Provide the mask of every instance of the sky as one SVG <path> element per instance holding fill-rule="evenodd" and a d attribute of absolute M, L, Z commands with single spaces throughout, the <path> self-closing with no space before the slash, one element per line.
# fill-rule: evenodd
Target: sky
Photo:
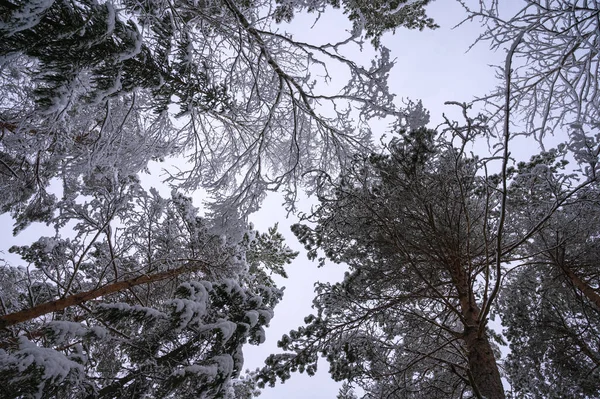
<path fill-rule="evenodd" d="M 382 44 L 390 49 L 396 64 L 389 77 L 390 88 L 399 102 L 403 99 L 422 100 L 425 107 L 431 111 L 431 128 L 442 122 L 444 113 L 450 117 L 458 117 L 457 107 L 443 105 L 447 101 L 469 102 L 476 96 L 483 96 L 496 85 L 495 70 L 491 65 L 503 64 L 504 54 L 491 52 L 483 42 L 466 52 L 483 30 L 477 22 L 467 23 L 452 29 L 465 18 L 465 12 L 457 1 L 437 0 L 428 7 L 428 13 L 441 27 L 435 30 L 413 31 L 402 29 L 383 37 Z M 267 332 L 267 341 L 259 347 L 245 347 L 245 368 L 252 369 L 261 367 L 265 358 L 270 354 L 278 351 L 276 342 L 282 335 L 302 325 L 304 317 L 311 313 L 313 286 L 316 281 L 340 281 L 345 270 L 342 265 L 327 264 L 321 269 L 307 259 L 305 253 L 289 229 L 294 220 L 285 218 L 281 197 L 272 194 L 265 202 L 263 208 L 252 216 L 251 220 L 260 232 L 277 222 L 290 247 L 301 252 L 297 259 L 287 268 L 289 279 L 277 281 L 286 288 L 283 300 L 275 309 L 275 316 Z M 284 384 L 279 383 L 273 388 L 266 388 L 260 397 L 264 399 L 294 399 L 298 398 L 332 399 L 336 397 L 340 384 L 331 380 L 327 372 L 328 364 L 322 359 L 319 364 L 319 372 L 313 377 L 297 373 Z M 325 37 L 329 41 L 350 27 L 344 15 L 335 11 L 323 16 L 311 32 L 307 29 L 313 24 L 314 16 L 298 16 L 288 28 L 296 35 L 306 35 L 315 40 Z M 376 124 L 375 134 L 386 132 L 386 123 Z M 370 52 L 366 49 L 365 53 L 348 54 L 353 57 L 368 57 Z"/>

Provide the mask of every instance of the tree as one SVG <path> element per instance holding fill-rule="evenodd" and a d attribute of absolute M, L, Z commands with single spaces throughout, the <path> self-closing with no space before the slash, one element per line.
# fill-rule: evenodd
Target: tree
<path fill-rule="evenodd" d="M 573 0 L 530 1 L 507 5 L 495 0 L 478 2 L 479 7 L 472 9 L 462 2 L 468 15 L 467 20 L 480 20 L 485 30 L 478 40 L 488 42 L 492 49 L 497 49 L 514 47 L 515 65 L 508 71 L 500 65 L 500 75 L 504 80 L 506 72 L 510 73 L 510 84 L 513 95 L 509 108 L 504 103 L 505 85 L 501 84 L 498 89 L 481 99 L 489 104 L 492 120 L 498 122 L 502 121 L 504 113 L 509 112 L 519 117 L 521 133 L 536 137 L 540 142 L 548 133 L 565 132 L 576 135 L 584 132 L 589 137 L 594 136 L 597 129 L 598 112 L 597 89 L 599 79 L 597 50 L 598 44 L 598 6 L 595 1 Z"/>
<path fill-rule="evenodd" d="M 567 161 L 559 160 L 566 147 L 561 150 L 554 150 L 537 155 L 531 162 L 518 165 L 513 180 L 510 205 L 513 209 L 520 209 L 511 223 L 514 227 L 529 230 L 539 222 L 539 215 L 554 207 L 557 200 L 568 198 L 521 248 L 521 261 L 505 276 L 505 286 L 500 297 L 499 310 L 511 350 L 506 360 L 507 376 L 517 397 L 536 398 L 594 398 L 600 394 L 599 374 L 600 354 L 596 332 L 600 326 L 600 296 L 597 265 L 600 258 L 597 223 L 599 188 L 596 180 L 572 193 L 579 185 L 574 174 L 566 174 Z"/>
<path fill-rule="evenodd" d="M 423 10 L 429 0 L 380 2 L 387 15 L 377 18 L 372 3 L 323 1 L 310 3 L 228 0 L 209 2 L 56 1 L 11 1 L 0 4 L 0 211 L 13 213 L 16 234 L 35 221 L 54 225 L 55 237 L 41 237 L 32 244 L 10 248 L 28 264 L 24 267 L 2 266 L 2 323 L 0 361 L 3 396 L 86 396 L 227 397 L 253 394 L 253 381 L 237 379 L 242 363 L 241 347 L 247 342 L 259 344 L 281 293 L 271 278 L 272 273 L 284 274 L 283 266 L 295 257 L 275 229 L 260 235 L 244 223 L 244 216 L 256 209 L 267 190 L 287 189 L 287 204 L 293 206 L 298 185 L 309 184 L 312 171 L 335 169 L 345 162 L 347 154 L 369 147 L 368 120 L 391 115 L 404 124 L 405 111 L 395 107 L 385 81 L 392 64 L 387 50 L 378 46 L 381 33 L 403 26 L 410 28 L 435 27 Z M 303 10 L 322 14 L 328 6 L 343 7 L 355 24 L 352 34 L 340 43 L 313 44 L 294 39 L 274 25 Z M 189 168 L 171 171 L 168 181 L 176 188 L 170 200 L 142 189 L 137 175 L 152 162 L 180 156 L 192 162 Z M 371 39 L 379 55 L 364 67 L 340 55 L 344 45 L 362 46 L 362 37 Z M 206 187 L 216 203 L 209 217 L 202 218 L 181 191 Z M 328 83 L 331 62 L 346 70 L 349 80 L 338 93 L 318 92 L 316 78 Z M 331 106 L 337 110 L 331 117 L 321 110 Z"/>
<path fill-rule="evenodd" d="M 319 353 L 327 358 L 333 378 L 359 384 L 366 392 L 365 398 L 438 398 L 469 397 L 504 398 L 493 331 L 489 331 L 487 310 L 493 300 L 495 257 L 501 198 L 493 182 L 478 175 L 482 164 L 480 160 L 468 157 L 449 143 L 437 138 L 434 131 L 421 128 L 403 134 L 390 142 L 386 153 L 357 157 L 351 168 L 345 170 L 330 192 L 321 196 L 319 208 L 305 218 L 315 225 L 295 225 L 294 232 L 308 250 L 310 257 L 317 258 L 319 249 L 335 263 L 348 263 L 350 270 L 340 284 L 318 284 L 314 304 L 318 314 L 306 317 L 306 325 L 283 337 L 279 345 L 289 353 L 270 356 L 261 376 L 263 383 L 274 383 L 276 378 L 287 379 L 291 370 L 314 372 Z M 501 253 L 502 262 L 508 257 Z"/>
<path fill-rule="evenodd" d="M 357 399 L 357 397 L 354 392 L 354 391 L 349 384 L 345 383 L 344 383 L 340 389 L 339 393 L 336 398 L 337 399 Z"/>
<path fill-rule="evenodd" d="M 306 317 L 306 325 L 284 336 L 278 344 L 287 352 L 269 356 L 259 378 L 262 384 L 274 384 L 277 378 L 286 380 L 294 370 L 314 374 L 320 354 L 328 360 L 332 377 L 360 385 L 367 398 L 457 398 L 468 397 L 505 398 L 499 370 L 504 369 L 514 392 L 525 397 L 595 397 L 597 390 L 598 345 L 593 333 L 597 330 L 597 272 L 598 250 L 596 222 L 580 223 L 584 214 L 594 222 L 598 203 L 598 186 L 589 164 L 578 164 L 578 172 L 567 173 L 566 146 L 536 155 L 530 161 L 507 167 L 507 159 L 467 157 L 465 146 L 482 132 L 478 119 L 468 119 L 465 128 L 450 123 L 442 136 L 424 128 L 408 131 L 393 139 L 383 154 L 356 157 L 352 167 L 345 170 L 320 197 L 320 205 L 304 219 L 311 223 L 294 225 L 294 232 L 315 260 L 349 264 L 350 269 L 341 283 L 317 285 L 314 304 L 317 314 Z M 500 315 L 513 351 L 503 363 L 496 344 L 506 345 L 502 337 L 488 327 L 489 317 Z M 487 172 L 498 160 L 504 167 L 500 175 Z"/>
<path fill-rule="evenodd" d="M 180 286 L 174 298 L 157 307 L 132 306 L 122 302 L 100 304 L 85 323 L 66 321 L 51 321 L 38 334 L 44 337 L 44 345 L 37 345 L 24 335 L 18 337 L 18 342 L 10 353 L 0 351 L 0 362 L 3 397 L 14 398 L 27 396 L 44 397 L 87 397 L 110 398 L 149 396 L 187 398 L 198 397 L 227 398 L 232 379 L 240 373 L 243 363 L 242 346 L 248 342 L 258 344 L 264 341 L 264 328 L 273 315 L 273 308 L 282 294 L 276 289 L 260 289 L 255 292 L 242 288 L 233 280 L 218 283 L 202 281 L 185 283 Z"/>
<path fill-rule="evenodd" d="M 505 367 L 511 386 L 517 397 L 530 398 L 596 398 L 600 391 L 599 380 L 600 351 L 596 332 L 600 326 L 599 312 L 571 283 L 565 276 L 548 267 L 548 264 L 538 261 L 518 268 L 507 277 L 507 285 L 500 298 L 500 308 L 503 323 L 506 327 L 505 334 L 510 343 L 510 353 L 505 360 Z"/>
<path fill-rule="evenodd" d="M 562 145 L 558 148 L 534 156 L 530 162 L 520 162 L 514 172 L 508 205 L 514 216 L 511 221 L 513 231 L 521 230 L 521 234 L 528 234 L 530 238 L 523 245 L 523 257 L 548 265 L 550 269 L 560 272 L 595 308 L 600 309 L 600 297 L 593 287 L 595 275 L 594 266 L 598 253 L 594 239 L 597 235 L 596 227 L 580 219 L 593 218 L 597 211 L 598 197 L 598 181 L 593 175 L 584 180 L 583 177 L 590 173 L 591 168 L 579 166 L 578 172 L 567 173 L 566 168 L 569 163 L 566 159 L 556 160 L 566 155 L 566 146 Z M 542 226 L 539 219 L 542 214 L 546 215 Z"/>
<path fill-rule="evenodd" d="M 0 365 L 3 397 L 115 397 L 145 395 L 160 397 L 232 397 L 238 377 L 243 365 L 242 347 L 247 343 L 258 344 L 264 342 L 264 331 L 282 294 L 270 277 L 271 273 L 284 274 L 282 267 L 297 255 L 284 245 L 281 234 L 274 228 L 261 235 L 250 229 L 241 237 L 225 237 L 211 233 L 208 222 L 199 216 L 190 199 L 174 192 L 171 199 L 163 199 L 154 189 L 149 193 L 142 189 L 136 179 L 114 182 L 101 179 L 90 185 L 87 202 L 60 200 L 61 213 L 52 221 L 58 226 L 69 221 L 77 234 L 73 237 L 42 237 L 32 245 L 12 248 L 29 265 L 18 268 L 7 265 L 1 268 L 2 329 L 0 337 Z"/>
<path fill-rule="evenodd" d="M 3 186 L 21 189 L 21 195 L 2 198 L 2 207 L 19 215 L 41 197 L 53 176 L 70 181 L 70 187 L 97 167 L 111 174 L 126 175 L 144 170 L 150 160 L 185 156 L 191 165 L 182 170 L 171 169 L 170 182 L 182 189 L 207 188 L 220 206 L 213 213 L 223 218 L 254 211 L 267 190 L 288 189 L 288 204 L 293 204 L 298 184 L 309 183 L 314 170 L 331 170 L 344 161 L 347 154 L 369 147 L 369 119 L 388 116 L 402 119 L 405 111 L 396 107 L 385 83 L 393 63 L 387 49 L 378 47 L 378 56 L 365 67 L 339 55 L 344 46 L 360 45 L 363 33 L 377 44 L 382 32 L 401 27 L 414 28 L 435 27 L 423 10 L 429 0 L 413 1 L 352 2 L 320 1 L 310 3 L 220 0 L 216 2 L 123 1 L 109 2 L 59 0 L 46 2 L 6 2 L 1 5 L 0 48 L 3 100 L 0 117 Z M 281 31 L 276 23 L 293 18 L 294 12 L 307 11 L 322 14 L 329 6 L 343 7 L 355 24 L 350 37 L 339 43 L 314 44 L 302 42 Z M 328 71 L 335 64 L 349 75 L 349 80 L 338 93 L 319 92 L 317 83 L 328 83 L 332 78 Z M 321 111 L 330 106 L 338 111 L 331 115 Z M 44 210 L 53 209 L 51 200 L 44 202 Z"/>
<path fill-rule="evenodd" d="M 479 2 L 479 10 L 467 9 L 469 19 L 481 19 L 485 29 L 479 40 L 489 42 L 493 49 L 506 48 L 509 54 L 506 65 L 500 68 L 503 85 L 483 99 L 489 107 L 490 125 L 502 126 L 505 134 L 519 130 L 522 135 L 536 137 L 543 150 L 548 133 L 558 133 L 553 140 L 565 140 L 557 149 L 541 153 L 530 162 L 519 166 L 511 196 L 514 217 L 507 223 L 514 230 L 529 237 L 522 245 L 520 265 L 506 275 L 506 286 L 501 295 L 500 308 L 512 350 L 507 359 L 508 377 L 517 395 L 530 398 L 563 397 L 598 397 L 598 341 L 587 332 L 597 330 L 597 318 L 600 305 L 596 268 L 599 259 L 596 240 L 596 227 L 588 224 L 597 212 L 597 193 L 598 157 L 600 153 L 597 119 L 598 112 L 597 89 L 598 6 L 596 2 L 563 0 L 546 1 L 527 1 L 511 11 L 504 10 L 498 1 Z M 575 167 L 566 173 L 564 157 L 575 162 Z"/>

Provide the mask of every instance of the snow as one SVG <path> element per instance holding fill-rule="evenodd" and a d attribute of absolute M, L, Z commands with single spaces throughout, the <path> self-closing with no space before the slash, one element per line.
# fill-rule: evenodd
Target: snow
<path fill-rule="evenodd" d="M 38 391 L 35 395 L 35 398 L 42 398 L 45 381 L 57 384 L 64 380 L 69 376 L 79 378 L 83 375 L 84 369 L 82 365 L 71 360 L 61 353 L 52 349 L 40 347 L 31 342 L 24 336 L 19 336 L 19 350 L 12 355 L 8 355 L 5 351 L 0 350 L 0 368 L 4 368 L 14 366 L 21 373 L 25 372 L 29 367 L 34 367 L 43 370 L 42 375 L 42 382 L 39 386 Z"/>
<path fill-rule="evenodd" d="M 114 77 L 112 86 L 103 91 L 98 92 L 96 96 L 95 103 L 98 104 L 102 104 L 105 100 L 107 98 L 115 94 L 120 92 L 122 89 L 122 82 L 121 80 L 122 76 L 122 72 L 120 69 L 115 77 Z M 119 182 L 116 178 L 118 171 L 116 168 L 114 170 L 115 182 Z M 107 102 L 107 107 L 111 108 L 110 107 L 110 102 Z"/>
<path fill-rule="evenodd" d="M 46 253 L 51 253 L 55 247 L 59 244 L 59 240 L 55 238 L 47 237 L 41 237 L 38 241 L 38 242 L 41 246 L 45 254 Z"/>
<path fill-rule="evenodd" d="M 274 311 L 270 309 L 261 309 L 257 310 L 258 314 L 265 320 L 265 324 L 267 324 L 270 322 L 274 315 Z"/>
<path fill-rule="evenodd" d="M 241 369 L 244 363 L 244 358 L 243 349 L 242 351 L 240 346 L 239 349 L 239 350 L 234 351 L 232 358 L 233 358 L 234 364 L 236 364 L 238 365 L 238 369 Z"/>
<path fill-rule="evenodd" d="M 204 301 L 191 300 L 187 299 L 176 298 L 169 301 L 170 305 L 174 307 L 174 311 L 179 315 L 177 315 L 180 320 L 179 324 L 176 330 L 181 331 L 189 325 L 192 324 L 201 324 L 201 319 L 206 313 L 206 302 Z"/>
<path fill-rule="evenodd" d="M 147 317 L 157 319 L 166 319 L 168 315 L 156 309 L 139 305 L 135 305 L 131 306 L 126 303 L 118 302 L 120 303 L 100 304 L 98 306 L 104 309 L 112 309 L 129 313 L 143 313 Z"/>
<path fill-rule="evenodd" d="M 108 11 L 107 22 L 107 30 L 106 35 L 107 37 L 113 33 L 114 31 L 116 19 L 116 13 L 113 4 L 110 2 L 105 3 Z"/>
<path fill-rule="evenodd" d="M 117 59 L 119 62 L 124 61 L 130 59 L 134 57 L 141 52 L 141 50 L 143 39 L 141 34 L 137 31 L 130 33 L 130 37 L 134 43 L 133 48 L 128 51 L 123 52 Z"/>
<path fill-rule="evenodd" d="M 90 331 L 86 327 L 79 323 L 67 321 L 53 321 L 48 324 L 48 328 L 54 333 L 54 338 L 56 342 L 63 342 L 70 337 L 82 337 Z"/>
<path fill-rule="evenodd" d="M 177 376 L 183 376 L 191 374 L 200 376 L 203 375 L 210 379 L 214 379 L 219 375 L 231 376 L 234 368 L 234 363 L 233 358 L 229 355 L 225 354 L 212 357 L 207 361 L 214 364 L 208 365 L 203 365 L 195 364 L 183 367 L 172 372 L 172 375 Z"/>
<path fill-rule="evenodd" d="M 213 378 L 217 376 L 218 372 L 218 366 L 214 365 L 206 366 L 194 364 L 195 365 L 186 366 L 181 369 L 178 369 L 173 372 L 172 375 L 177 376 L 184 376 L 189 374 L 200 375 L 204 375 L 210 377 L 208 378 Z"/>
<path fill-rule="evenodd" d="M 237 324 L 232 322 L 228 320 L 220 320 L 212 326 L 215 329 L 220 329 L 223 335 L 223 339 L 222 342 L 224 343 L 228 341 L 233 335 L 235 332 L 237 328 Z"/>
<path fill-rule="evenodd" d="M 247 297 L 246 292 L 239 284 L 240 283 L 232 279 L 226 279 L 221 282 L 225 286 L 225 290 L 228 294 L 233 295 L 235 294 L 238 295 L 244 299 Z"/>
<path fill-rule="evenodd" d="M 167 303 L 174 308 L 174 311 L 180 319 L 180 322 L 176 331 L 180 331 L 191 324 L 202 325 L 202 319 L 207 313 L 207 305 L 209 298 L 208 291 L 212 291 L 213 287 L 211 283 L 206 281 L 193 281 L 181 284 L 179 289 L 185 289 L 187 292 L 187 298 L 174 298 Z"/>
<path fill-rule="evenodd" d="M 249 321 L 250 326 L 253 327 L 258 323 L 259 318 L 259 314 L 256 310 L 253 310 L 246 312 L 245 316 Z"/>
<path fill-rule="evenodd" d="M 186 287 L 190 292 L 190 299 L 201 300 L 206 300 L 208 297 L 208 291 L 213 291 L 213 286 L 211 282 L 205 281 L 195 281 L 191 282 L 184 283 L 179 287 Z"/>
<path fill-rule="evenodd" d="M 0 21 L 0 31 L 5 35 L 10 37 L 11 36 L 18 32 L 32 28 L 39 23 L 42 18 L 44 13 L 54 4 L 54 0 L 34 0 L 25 2 L 24 6 L 18 11 L 13 13 L 10 17 L 5 19 L 13 23 L 9 25 Z"/>
<path fill-rule="evenodd" d="M 108 336 L 108 331 L 105 329 L 101 327 L 97 326 L 93 326 L 90 330 L 95 336 L 101 339 L 103 339 Z"/>
<path fill-rule="evenodd" d="M 72 82 L 68 85 L 57 88 L 55 92 L 56 94 L 52 99 L 52 104 L 46 108 L 43 112 L 49 115 L 54 114 L 59 115 L 63 115 L 63 111 L 68 108 L 69 104 L 71 103 L 71 99 L 75 94 L 77 92 L 76 88 Z"/>
<path fill-rule="evenodd" d="M 404 8 L 414 4 L 418 2 L 420 0 L 406 0 L 404 3 L 398 2 L 397 7 L 396 5 L 395 9 L 391 10 L 388 11 L 389 14 L 395 14 L 399 12 Z"/>
<path fill-rule="evenodd" d="M 257 339 L 259 343 L 259 344 L 263 344 L 265 342 L 266 338 L 266 334 L 264 329 L 262 328 L 261 328 L 254 334 Z"/>
<path fill-rule="evenodd" d="M 222 354 L 224 355 L 219 355 L 212 358 L 211 357 L 211 361 L 216 363 L 218 369 L 221 374 L 229 375 L 233 372 L 234 364 L 233 358 L 230 355 L 226 354 Z"/>

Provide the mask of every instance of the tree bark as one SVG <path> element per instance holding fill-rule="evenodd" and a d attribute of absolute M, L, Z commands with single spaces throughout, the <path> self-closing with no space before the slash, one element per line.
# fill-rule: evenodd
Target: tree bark
<path fill-rule="evenodd" d="M 167 279 L 195 269 L 188 264 L 179 268 L 150 275 L 142 275 L 132 279 L 116 282 L 93 290 L 82 292 L 63 298 L 45 303 L 17 312 L 8 314 L 0 317 L 0 328 L 4 328 L 30 320 L 52 312 L 64 310 L 65 308 L 78 305 L 90 300 L 137 286 L 151 283 Z"/>
<path fill-rule="evenodd" d="M 497 364 L 489 339 L 485 333 L 479 337 L 478 327 L 468 327 L 464 339 L 468 354 L 468 361 L 470 376 L 475 391 L 484 398 L 489 399 L 505 399 L 505 394 Z"/>
<path fill-rule="evenodd" d="M 584 281 L 569 267 L 562 262 L 561 261 L 560 266 L 567 277 L 576 288 L 584 294 L 586 298 L 594 304 L 599 311 L 600 309 L 600 295 L 588 284 Z"/>
<path fill-rule="evenodd" d="M 481 312 L 469 283 L 466 272 L 459 262 L 450 267 L 450 273 L 458 293 L 459 303 L 464 325 L 463 341 L 467 350 L 469 379 L 476 397 L 488 399 L 505 399 L 505 394 L 495 356 L 485 330 L 481 324 L 488 320 L 480 320 Z"/>

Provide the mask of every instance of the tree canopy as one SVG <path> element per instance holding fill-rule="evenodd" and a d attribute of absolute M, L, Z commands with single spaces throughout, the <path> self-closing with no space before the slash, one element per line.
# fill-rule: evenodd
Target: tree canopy
<path fill-rule="evenodd" d="M 87 202 L 63 208 L 62 218 L 74 224 L 75 237 L 42 237 L 30 245 L 10 248 L 27 262 L 27 267 L 16 268 L 6 265 L 0 268 L 3 313 L 0 317 L 0 358 L 2 397 L 121 397 L 125 396 L 184 397 L 235 397 L 234 380 L 241 373 L 243 363 L 242 346 L 247 343 L 256 345 L 265 341 L 264 329 L 273 316 L 273 310 L 282 294 L 271 278 L 272 272 L 285 275 L 282 267 L 297 255 L 283 244 L 281 234 L 274 228 L 262 235 L 249 228 L 242 237 L 228 239 L 210 232 L 208 221 L 200 216 L 190 199 L 174 192 L 171 199 L 164 199 L 155 191 L 145 192 L 136 181 L 130 181 L 112 191 L 98 192 Z"/>
<path fill-rule="evenodd" d="M 251 399 L 260 387 L 289 379 L 293 371 L 315 374 L 319 357 L 326 358 L 332 379 L 344 382 L 337 398 L 488 398 L 595 398 L 600 396 L 600 240 L 598 45 L 600 6 L 593 0 L 530 0 L 507 7 L 497 0 L 460 1 L 466 21 L 480 20 L 483 30 L 476 42 L 505 52 L 505 63 L 496 66 L 499 87 L 469 103 L 448 102 L 462 111 L 462 123 L 445 117 L 437 128 L 428 127 L 430 116 L 420 101 L 397 100 L 387 81 L 396 56 L 382 45 L 384 35 L 403 29 L 435 29 L 439 25 L 426 13 L 431 0 L 143 0 L 10 0 L 0 3 L 0 212 L 12 215 L 13 234 L 33 231 L 38 221 L 54 228 L 53 233 L 10 248 L 0 268 L 0 396 L 10 398 L 115 398 L 126 397 Z M 264 368 L 242 375 L 244 345 L 260 345 L 283 292 L 273 276 L 287 277 L 285 267 L 299 254 L 289 248 L 277 226 L 258 233 L 246 217 L 259 209 L 269 190 L 284 193 L 284 210 L 301 218 L 292 230 L 312 260 L 349 267 L 342 282 L 315 284 L 314 313 L 278 343 L 284 352 L 269 356 Z M 319 19 L 334 9 L 342 11 L 351 28 L 329 38 L 307 38 L 285 31 L 301 12 Z M 172 190 L 169 197 L 141 183 L 141 176 L 157 163 L 163 167 L 162 184 Z M 301 214 L 295 206 L 302 191 L 319 201 L 311 210 Z M 386 119 L 389 136 L 377 144 L 371 122 Z M 532 158 L 520 159 L 514 149 L 523 142 L 536 145 Z M 207 193 L 202 211 L 193 205 L 196 191 Z"/>
<path fill-rule="evenodd" d="M 388 50 L 378 45 L 382 33 L 400 27 L 419 29 L 436 27 L 423 11 L 428 1 L 381 2 L 377 7 L 361 2 L 284 2 L 227 0 L 214 2 L 52 0 L 3 2 L 0 7 L 0 210 L 12 214 L 15 235 L 39 221 L 55 227 L 55 234 L 9 250 L 22 259 L 18 265 L 7 263 L 1 267 L 0 364 L 3 397 L 250 397 L 254 391 L 253 382 L 240 376 L 243 364 L 242 346 L 264 342 L 264 331 L 282 294 L 272 278 L 273 274 L 286 275 L 284 268 L 297 254 L 287 247 L 276 227 L 263 234 L 253 230 L 244 217 L 257 208 L 268 190 L 287 189 L 287 206 L 293 208 L 298 186 L 312 187 L 311 172 L 339 169 L 349 153 L 370 147 L 369 119 L 390 116 L 405 124 L 406 111 L 394 103 L 385 79 L 393 64 Z M 303 10 L 320 14 L 328 7 L 344 8 L 355 28 L 340 43 L 312 43 L 296 40 L 277 25 Z M 174 189 L 171 198 L 162 198 L 156 190 L 143 188 L 138 177 L 153 161 L 177 163 L 179 157 L 188 160 L 188 167 L 167 169 L 167 182 Z M 371 40 L 378 54 L 362 65 L 339 54 L 346 45 L 361 46 L 364 37 Z M 204 217 L 182 193 L 203 188 L 210 192 L 212 207 Z M 329 81 L 332 62 L 346 71 L 349 79 L 336 94 L 320 90 Z M 386 18 L 377 18 L 379 6 L 387 8 Z M 330 105 L 339 110 L 332 115 L 322 111 Z"/>
<path fill-rule="evenodd" d="M 8 1 L 1 4 L 0 47 L 2 102 L 1 109 L 3 185 L 17 192 L 2 200 L 2 209 L 20 215 L 24 209 L 35 208 L 37 220 L 53 207 L 45 189 L 53 176 L 70 181 L 69 190 L 78 178 L 94 173 L 130 175 L 143 171 L 149 161 L 173 157 L 186 157 L 189 166 L 172 171 L 168 180 L 182 189 L 208 188 L 215 202 L 215 215 L 245 215 L 257 209 L 267 190 L 285 189 L 288 193 L 288 205 L 293 206 L 299 183 L 311 185 L 311 171 L 336 169 L 348 153 L 369 147 L 370 131 L 367 123 L 370 119 L 390 116 L 401 121 L 407 113 L 395 103 L 385 81 L 393 62 L 387 49 L 379 46 L 376 57 L 362 65 L 339 54 L 346 46 L 359 46 L 363 33 L 377 44 L 382 33 L 400 27 L 416 28 L 435 27 L 422 8 L 429 1 L 359 2 L 286 2 L 225 0 L 214 2 L 123 1 L 109 2 L 59 0 L 55 1 Z M 328 6 L 343 7 L 354 22 L 354 29 L 342 42 L 313 44 L 300 41 L 280 30 L 276 22 L 291 19 L 296 11 L 323 13 Z M 328 70 L 335 67 L 350 77 L 338 92 L 331 93 L 321 87 L 333 79 Z M 379 7 L 388 9 L 385 19 L 380 17 Z M 322 111 L 330 106 L 337 110 L 333 114 Z"/>
<path fill-rule="evenodd" d="M 598 257 L 596 223 L 582 224 L 579 218 L 597 211 L 598 185 L 594 179 L 573 186 L 573 178 L 561 174 L 567 162 L 557 160 L 560 150 L 541 154 L 506 171 L 511 181 L 505 192 L 499 174 L 486 174 L 486 167 L 495 160 L 467 155 L 444 135 L 422 128 L 396 136 L 383 152 L 357 156 L 328 192 L 321 193 L 319 206 L 303 218 L 306 223 L 294 225 L 294 233 L 305 246 L 310 258 L 348 264 L 349 270 L 341 283 L 316 285 L 315 314 L 305 317 L 306 325 L 283 336 L 278 345 L 286 352 L 269 356 L 259 376 L 262 384 L 287 380 L 293 371 L 315 373 L 319 356 L 326 358 L 333 378 L 358 385 L 365 393 L 364 398 L 505 398 L 501 375 L 506 376 L 514 393 L 526 397 L 570 397 L 591 398 L 599 395 L 597 330 L 598 302 L 596 261 Z M 490 319 L 500 315 L 512 351 L 504 363 L 498 347 L 507 345 Z"/>

